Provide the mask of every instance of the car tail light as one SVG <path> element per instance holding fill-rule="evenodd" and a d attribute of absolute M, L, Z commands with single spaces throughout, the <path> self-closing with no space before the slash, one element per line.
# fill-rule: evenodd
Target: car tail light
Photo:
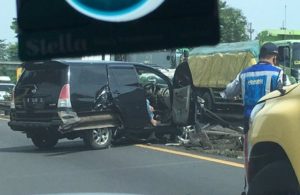
<path fill-rule="evenodd" d="M 57 106 L 59 108 L 71 108 L 72 106 L 71 107 L 70 94 L 70 88 L 69 84 L 65 84 L 62 88 L 60 92 L 60 93 Z"/>
<path fill-rule="evenodd" d="M 13 89 L 12 92 L 11 99 L 11 103 L 10 107 L 11 109 L 15 109 L 15 89 Z"/>

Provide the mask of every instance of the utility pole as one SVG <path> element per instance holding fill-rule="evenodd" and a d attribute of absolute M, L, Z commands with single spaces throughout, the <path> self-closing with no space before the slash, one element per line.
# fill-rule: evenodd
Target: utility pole
<path fill-rule="evenodd" d="M 285 3 L 285 29 L 287 29 L 287 5 Z"/>
<path fill-rule="evenodd" d="M 285 30 L 287 29 L 287 6 L 285 3 L 284 17 L 284 22 L 283 20 L 282 28 L 280 29 Z"/>
<path fill-rule="evenodd" d="M 254 29 L 252 27 L 252 23 L 249 23 L 248 25 L 248 29 L 247 29 L 250 36 L 250 40 L 252 40 L 252 34 L 254 33 Z"/>

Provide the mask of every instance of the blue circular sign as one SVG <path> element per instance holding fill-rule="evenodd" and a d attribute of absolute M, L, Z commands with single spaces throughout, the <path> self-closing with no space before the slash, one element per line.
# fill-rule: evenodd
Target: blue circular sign
<path fill-rule="evenodd" d="M 124 22 L 134 20 L 142 17 L 148 14 L 158 8 L 165 0 L 66 0 L 73 8 L 82 13 L 90 17 L 101 20 L 105 21 L 114 22 Z"/>

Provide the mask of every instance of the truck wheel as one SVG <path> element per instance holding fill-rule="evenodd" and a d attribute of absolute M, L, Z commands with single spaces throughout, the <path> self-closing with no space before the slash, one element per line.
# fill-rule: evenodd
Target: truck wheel
<path fill-rule="evenodd" d="M 31 139 L 34 145 L 40 149 L 50 149 L 54 147 L 58 142 L 58 138 L 57 136 L 46 133 L 37 133 L 39 134 L 35 134 L 31 135 Z"/>
<path fill-rule="evenodd" d="M 112 139 L 112 129 L 108 128 L 100 128 L 98 129 L 88 130 L 85 132 L 85 136 L 83 139 L 83 140 L 85 144 L 93 149 L 103 149 L 109 147 L 111 143 Z"/>
<path fill-rule="evenodd" d="M 210 110 L 214 110 L 214 105 L 213 100 L 209 92 L 205 92 L 202 96 L 202 98 L 205 102 L 204 103 L 205 108 L 209 109 Z"/>
<path fill-rule="evenodd" d="M 298 181 L 292 167 L 289 162 L 283 161 L 278 161 L 268 165 L 259 172 L 257 174 L 250 183 L 249 186 L 249 190 L 247 195 L 274 195 L 272 194 L 281 195 L 298 195 L 300 194 Z"/>

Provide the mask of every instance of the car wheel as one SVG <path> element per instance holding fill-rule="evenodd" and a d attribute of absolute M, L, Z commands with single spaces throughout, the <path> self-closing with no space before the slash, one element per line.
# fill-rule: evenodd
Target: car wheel
<path fill-rule="evenodd" d="M 204 103 L 205 108 L 209 109 L 210 110 L 214 110 L 214 104 L 211 96 L 209 92 L 205 92 L 202 96 L 202 98 L 205 102 Z"/>
<path fill-rule="evenodd" d="M 300 194 L 298 181 L 292 167 L 289 162 L 283 161 L 278 161 L 268 165 L 260 171 L 257 174 L 252 180 L 249 185 L 249 190 L 247 195 L 274 195 L 272 194 L 281 195 L 298 195 Z"/>
<path fill-rule="evenodd" d="M 31 139 L 34 145 L 40 149 L 50 149 L 54 147 L 58 142 L 58 138 L 57 136 L 46 133 L 39 133 L 31 136 Z"/>
<path fill-rule="evenodd" d="M 109 147 L 111 143 L 112 139 L 112 129 L 108 128 L 97 128 L 99 129 L 95 129 L 86 131 L 84 139 L 83 139 L 85 144 L 93 149 L 103 149 Z"/>

